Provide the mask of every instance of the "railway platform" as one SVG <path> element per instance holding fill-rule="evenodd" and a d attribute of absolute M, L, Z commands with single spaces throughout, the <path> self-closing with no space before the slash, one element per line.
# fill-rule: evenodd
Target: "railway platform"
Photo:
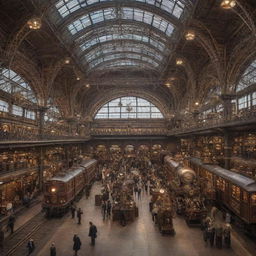
<path fill-rule="evenodd" d="M 36 248 L 32 256 L 44 256 L 49 255 L 49 249 L 53 241 L 56 245 L 57 251 L 57 255 L 68 256 L 73 255 L 72 247 L 73 243 L 72 239 L 74 234 L 78 234 L 82 242 L 82 246 L 78 256 L 153 256 L 158 255 L 165 256 L 169 255 L 176 256 L 184 255 L 185 256 L 231 256 L 253 256 L 256 248 L 254 243 L 250 241 L 250 246 L 245 246 L 247 239 L 234 230 L 232 232 L 232 249 L 221 249 L 206 247 L 204 243 L 202 231 L 198 228 L 193 227 L 191 228 L 186 225 L 185 220 L 181 217 L 174 218 L 174 222 L 175 236 L 162 236 L 157 227 L 152 221 L 151 214 L 148 209 L 148 205 L 150 198 L 146 193 L 142 193 L 142 199 L 135 202 L 139 208 L 139 218 L 123 227 L 118 222 L 114 222 L 109 219 L 103 220 L 101 213 L 101 207 L 95 205 L 95 195 L 100 193 L 101 186 L 99 182 L 93 185 L 90 195 L 88 199 L 84 196 L 76 205 L 82 208 L 83 212 L 82 219 L 82 224 L 78 225 L 76 219 L 72 219 L 69 213 L 61 218 L 47 220 L 40 217 L 38 224 L 31 235 L 26 238 L 12 253 L 5 255 L 19 256 L 26 255 L 26 243 L 30 236 L 35 242 Z M 98 227 L 98 235 L 95 247 L 90 246 L 90 238 L 88 237 L 89 221 L 92 221 Z"/>

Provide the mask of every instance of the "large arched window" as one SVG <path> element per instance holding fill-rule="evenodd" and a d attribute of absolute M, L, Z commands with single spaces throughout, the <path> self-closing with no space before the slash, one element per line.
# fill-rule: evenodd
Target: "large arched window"
<path fill-rule="evenodd" d="M 236 88 L 236 92 L 238 92 L 250 86 L 251 85 L 256 84 L 256 60 L 252 62 L 243 74 Z"/>
<path fill-rule="evenodd" d="M 95 117 L 95 119 L 152 119 L 163 118 L 163 116 L 159 109 L 153 104 L 150 102 L 144 99 L 136 97 L 122 97 L 113 100 L 104 105 L 97 113 Z"/>
<path fill-rule="evenodd" d="M 37 101 L 34 93 L 27 82 L 19 75 L 12 70 L 5 68 L 1 70 L 0 75 L 0 90 L 2 90 L 8 93 L 20 98 L 20 97 L 30 101 L 34 103 L 38 102 Z"/>

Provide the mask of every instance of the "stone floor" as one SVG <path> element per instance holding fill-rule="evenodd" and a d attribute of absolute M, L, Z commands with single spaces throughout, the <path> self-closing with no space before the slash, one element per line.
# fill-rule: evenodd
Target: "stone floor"
<path fill-rule="evenodd" d="M 73 255 L 72 248 L 73 244 L 72 239 L 74 234 L 78 234 L 82 242 L 82 247 L 79 252 L 79 256 L 117 256 L 163 256 L 167 255 L 178 256 L 211 256 L 215 255 L 222 256 L 230 255 L 235 256 L 243 256 L 252 255 L 244 248 L 237 235 L 233 236 L 232 243 L 232 249 L 220 249 L 206 247 L 202 238 L 202 231 L 198 228 L 189 228 L 183 219 L 178 217 L 174 219 L 174 223 L 176 232 L 176 236 L 163 236 L 159 233 L 158 229 L 152 222 L 150 213 L 148 209 L 149 196 L 144 194 L 141 201 L 136 200 L 139 207 L 139 217 L 133 222 L 124 227 L 120 226 L 119 223 L 108 220 L 103 221 L 100 208 L 94 205 L 94 196 L 99 193 L 100 185 L 98 184 L 93 186 L 89 199 L 82 198 L 78 204 L 83 210 L 82 225 L 78 225 L 75 220 L 71 219 L 70 215 L 66 216 L 63 223 L 53 234 L 47 243 L 42 247 L 37 249 L 34 255 L 41 256 L 49 255 L 49 249 L 52 242 L 55 242 L 57 249 L 57 255 L 65 256 L 69 256 Z M 98 236 L 95 247 L 90 247 L 90 240 L 88 236 L 89 221 L 93 221 L 96 225 L 98 229 Z"/>

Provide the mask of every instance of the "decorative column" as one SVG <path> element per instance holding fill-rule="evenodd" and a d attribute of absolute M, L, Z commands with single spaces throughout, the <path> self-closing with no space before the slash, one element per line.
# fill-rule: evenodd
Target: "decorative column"
<path fill-rule="evenodd" d="M 43 106 L 41 106 L 38 108 L 39 118 L 39 130 L 38 135 L 39 139 L 41 139 L 42 140 L 44 136 L 44 122 L 45 124 L 44 117 L 46 112 L 48 108 Z"/>
<path fill-rule="evenodd" d="M 232 140 L 232 136 L 228 130 L 225 130 L 224 133 L 224 168 L 229 170 L 230 168 L 230 160 L 232 153 L 232 143 L 231 145 Z"/>
<path fill-rule="evenodd" d="M 45 149 L 42 147 L 40 147 L 39 150 L 38 165 L 38 174 L 39 186 L 39 190 L 42 191 L 43 189 L 43 179 L 44 165 L 44 161 Z"/>
<path fill-rule="evenodd" d="M 68 125 L 68 132 L 69 136 L 74 136 L 73 131 L 73 127 L 76 122 L 76 119 L 73 117 L 68 117 L 70 118 L 66 118 L 66 121 Z"/>
<path fill-rule="evenodd" d="M 234 97 L 234 95 L 228 94 L 223 94 L 220 96 L 223 102 L 223 109 L 224 115 L 223 117 L 225 121 L 228 121 L 232 119 L 232 100 Z"/>

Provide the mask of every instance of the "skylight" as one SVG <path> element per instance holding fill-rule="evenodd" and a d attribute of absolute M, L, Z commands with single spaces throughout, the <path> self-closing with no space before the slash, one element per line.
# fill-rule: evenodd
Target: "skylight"
<path fill-rule="evenodd" d="M 163 18 L 153 13 L 143 10 L 135 8 L 127 8 L 125 7 L 118 10 L 118 12 L 116 8 L 109 8 L 97 10 L 85 15 L 74 21 L 68 25 L 68 29 L 72 35 L 74 35 L 83 29 L 95 24 L 109 20 L 118 19 L 120 18 L 126 20 L 132 20 L 148 24 L 163 32 L 168 36 L 171 36 L 174 28 L 172 24 Z"/>
<path fill-rule="evenodd" d="M 159 109 L 153 104 L 150 102 L 144 99 L 136 97 L 122 97 L 113 100 L 104 105 L 97 113 L 95 116 L 95 119 L 152 119 L 163 118 L 163 116 Z"/>
<path fill-rule="evenodd" d="M 56 3 L 56 7 L 60 15 L 64 18 L 76 11 L 82 8 L 86 9 L 85 8 L 94 4 L 97 4 L 103 2 L 116 2 L 116 0 L 65 0 L 61 0 Z M 173 15 L 177 18 L 180 18 L 184 10 L 185 6 L 180 0 L 129 0 L 132 2 L 141 2 L 155 7 L 163 10 Z"/>

